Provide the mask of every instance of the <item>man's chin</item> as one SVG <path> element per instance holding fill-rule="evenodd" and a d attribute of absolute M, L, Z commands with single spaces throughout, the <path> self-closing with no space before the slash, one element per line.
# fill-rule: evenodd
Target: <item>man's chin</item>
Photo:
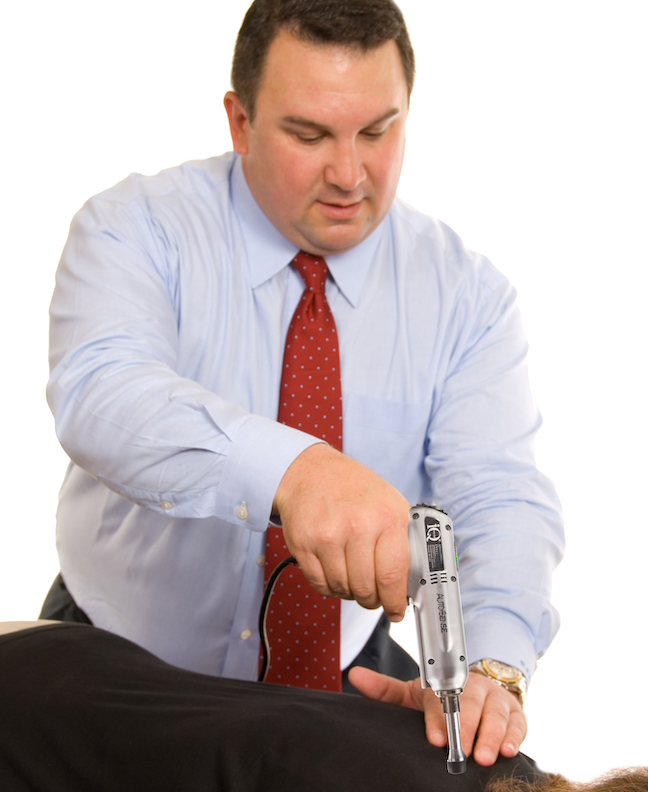
<path fill-rule="evenodd" d="M 327 256 L 337 255 L 348 251 L 360 244 L 375 228 L 364 222 L 361 227 L 354 223 L 336 223 L 325 228 L 319 229 L 309 229 L 301 232 L 302 241 L 301 248 L 316 255 Z"/>

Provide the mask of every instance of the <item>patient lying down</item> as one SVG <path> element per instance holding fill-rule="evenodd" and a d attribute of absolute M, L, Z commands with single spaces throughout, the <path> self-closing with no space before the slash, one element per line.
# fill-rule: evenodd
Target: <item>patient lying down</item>
<path fill-rule="evenodd" d="M 540 771 L 532 760 L 520 753 L 515 759 L 500 758 L 493 767 L 482 767 L 470 760 L 464 776 L 450 776 L 446 771 L 446 751 L 426 742 L 421 712 L 350 695 L 303 690 L 201 675 L 174 668 L 129 641 L 88 625 L 53 622 L 13 622 L 0 625 L 0 789 L 15 792 L 130 792 L 172 792 L 264 792 L 300 790 L 307 792 L 393 792 L 400 789 L 420 792 L 648 792 L 648 768 L 621 771 L 591 784 L 577 784 Z"/>

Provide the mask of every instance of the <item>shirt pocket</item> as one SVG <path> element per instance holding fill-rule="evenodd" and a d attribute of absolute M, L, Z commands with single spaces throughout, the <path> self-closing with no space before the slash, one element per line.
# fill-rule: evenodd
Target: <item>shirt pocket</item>
<path fill-rule="evenodd" d="M 427 442 L 427 430 L 431 408 L 431 404 L 417 404 L 384 399 L 352 393 L 344 396 L 343 402 L 344 428 L 344 452 L 369 467 L 391 483 L 412 503 L 424 497 L 428 492 L 423 464 Z"/>

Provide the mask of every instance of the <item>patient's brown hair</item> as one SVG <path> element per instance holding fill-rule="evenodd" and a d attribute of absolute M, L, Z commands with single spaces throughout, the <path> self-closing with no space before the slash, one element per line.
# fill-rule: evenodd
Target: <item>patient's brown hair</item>
<path fill-rule="evenodd" d="M 501 778 L 491 781 L 487 786 L 485 792 L 648 792 L 648 767 L 637 767 L 611 771 L 593 781 L 582 783 L 569 781 L 561 775 L 548 774 L 541 780 L 529 782 L 513 778 L 505 779 Z"/>

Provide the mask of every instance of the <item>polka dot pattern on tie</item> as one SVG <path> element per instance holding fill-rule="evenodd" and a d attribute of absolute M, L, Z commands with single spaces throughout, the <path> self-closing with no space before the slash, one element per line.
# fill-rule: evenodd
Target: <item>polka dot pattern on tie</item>
<path fill-rule="evenodd" d="M 302 277 L 306 287 L 288 329 L 284 356 L 278 420 L 284 423 L 319 437 L 338 449 L 342 451 L 342 396 L 340 382 L 338 341 L 336 326 L 325 295 L 325 286 L 328 270 L 325 260 L 301 252 L 293 261 L 293 265 Z"/>
<path fill-rule="evenodd" d="M 325 260 L 300 251 L 291 264 L 304 280 L 305 288 L 288 329 L 283 364 L 278 421 L 323 439 L 338 450 L 342 451 L 342 401 L 338 341 L 334 319 L 326 298 L 325 287 L 328 271 Z M 281 573 L 270 599 L 266 621 L 270 658 L 265 681 L 312 689 L 341 691 L 341 679 L 339 653 L 340 637 L 340 601 L 336 598 L 325 598 L 314 591 L 298 567 L 291 567 Z M 266 582 L 276 566 L 290 554 L 284 542 L 281 529 L 270 524 L 267 535 L 265 577 Z"/>

